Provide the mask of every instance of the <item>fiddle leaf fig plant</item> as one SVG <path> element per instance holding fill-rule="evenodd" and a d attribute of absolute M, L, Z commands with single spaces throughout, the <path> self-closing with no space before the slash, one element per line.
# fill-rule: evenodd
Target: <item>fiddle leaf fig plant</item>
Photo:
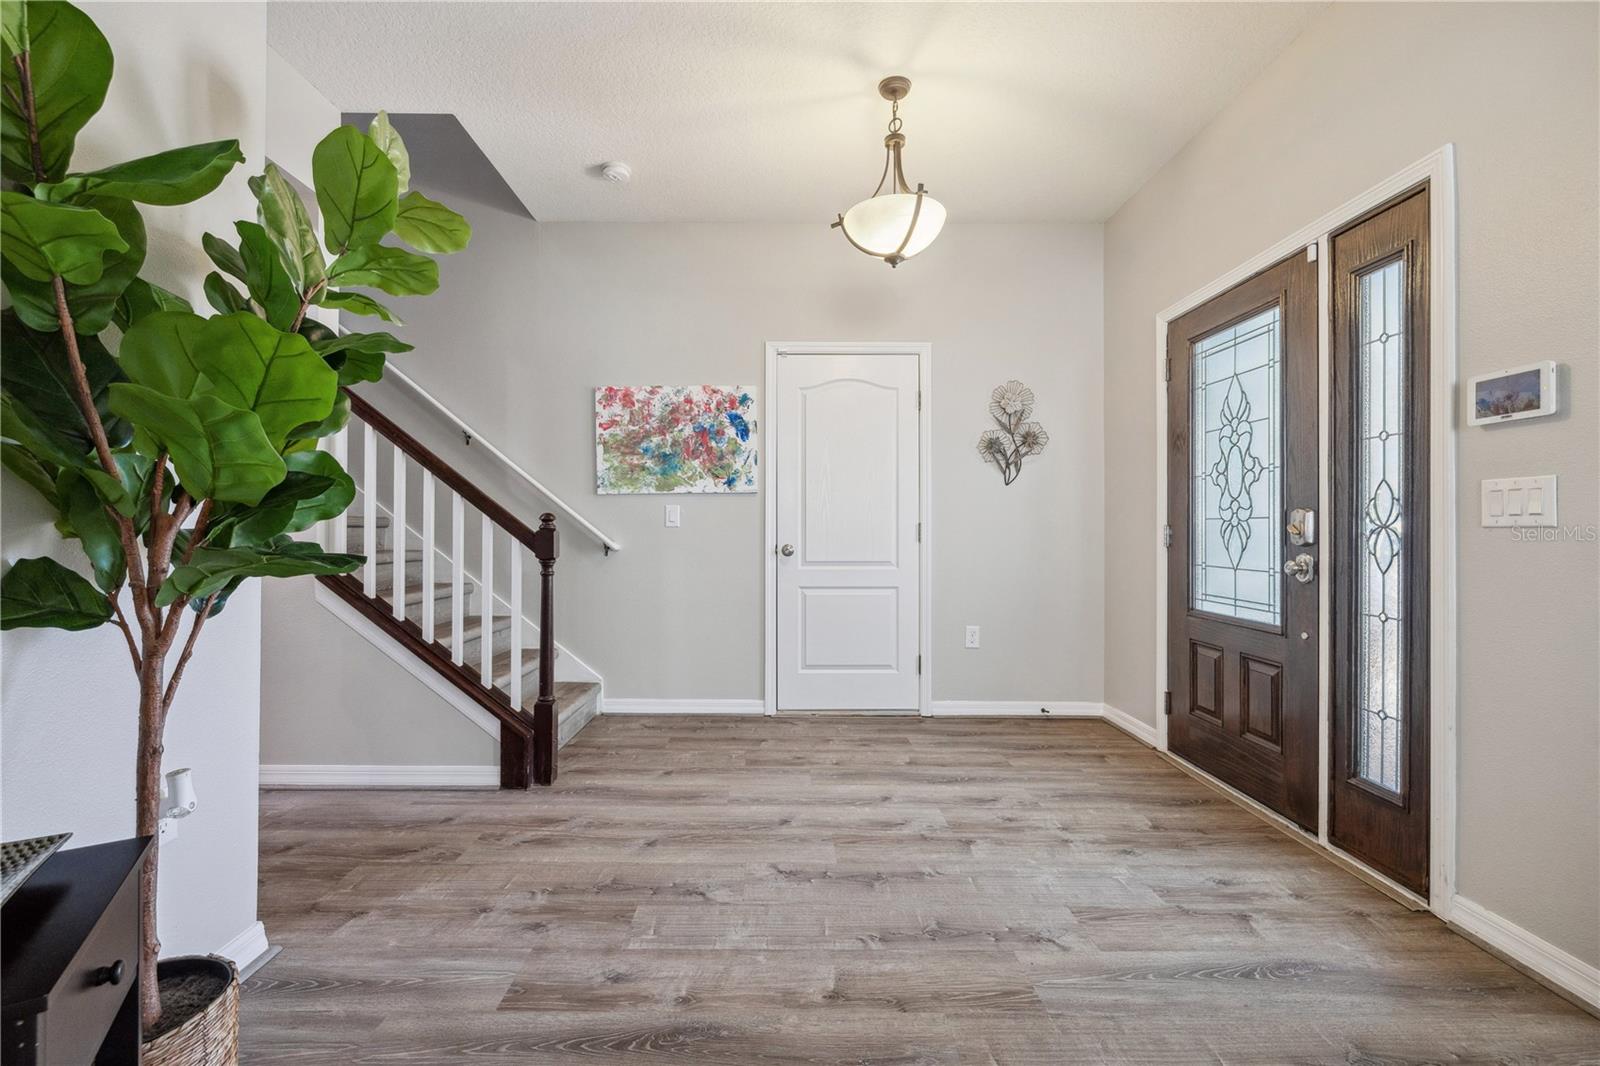
<path fill-rule="evenodd" d="M 136 832 L 157 837 L 164 726 L 205 623 L 248 578 L 349 573 L 364 562 L 360 556 L 329 552 L 292 536 L 343 512 L 355 496 L 355 483 L 318 441 L 342 429 L 350 411 L 341 387 L 382 377 L 386 357 L 411 349 L 388 332 L 340 333 L 307 315 L 315 306 L 397 321 L 392 311 L 352 286 L 404 297 L 430 294 L 439 286 L 433 255 L 464 250 L 472 232 L 463 216 L 407 187 L 410 176 L 406 145 L 382 112 L 366 132 L 342 125 L 318 143 L 311 175 L 323 226 L 320 238 L 296 189 L 271 162 L 247 182 L 257 210 L 227 234 L 204 234 L 201 248 L 216 268 L 200 284 L 212 314 L 143 276 L 147 237 L 141 209 L 187 204 L 216 191 L 245 159 L 236 139 L 179 147 L 88 172 L 71 169 L 77 139 L 105 100 L 113 72 L 112 48 L 91 19 L 71 3 L 7 0 L 0 8 L 0 274 L 11 303 L 0 315 L 0 460 L 54 512 L 56 529 L 84 551 L 87 574 L 51 558 L 17 559 L 0 580 L 0 628 L 119 629 L 138 687 Z M 153 849 L 144 868 L 141 1012 L 147 1027 L 160 1016 L 156 898 L 158 855 Z"/>

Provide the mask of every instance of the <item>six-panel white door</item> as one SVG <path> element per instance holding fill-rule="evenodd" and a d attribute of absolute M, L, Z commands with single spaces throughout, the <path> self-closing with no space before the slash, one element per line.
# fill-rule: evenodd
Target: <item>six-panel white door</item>
<path fill-rule="evenodd" d="M 919 495 L 918 358 L 914 353 L 861 355 L 782 353 L 777 360 L 775 465 L 777 578 L 777 706 L 779 710 L 917 710 L 919 706 Z"/>

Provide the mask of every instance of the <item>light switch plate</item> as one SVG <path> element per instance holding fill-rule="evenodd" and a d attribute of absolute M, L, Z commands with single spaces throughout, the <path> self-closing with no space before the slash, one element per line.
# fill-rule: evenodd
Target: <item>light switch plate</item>
<path fill-rule="evenodd" d="M 665 516 L 664 521 L 665 526 L 669 528 L 678 528 L 681 524 L 681 505 L 669 504 L 664 507 Z"/>
<path fill-rule="evenodd" d="M 1481 525 L 1485 527 L 1528 527 L 1557 525 L 1557 475 L 1494 479 L 1486 479 L 1481 482 Z"/>

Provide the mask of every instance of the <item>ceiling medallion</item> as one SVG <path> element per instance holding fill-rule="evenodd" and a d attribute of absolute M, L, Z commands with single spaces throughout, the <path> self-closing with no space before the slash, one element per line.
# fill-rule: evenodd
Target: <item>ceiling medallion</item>
<path fill-rule="evenodd" d="M 891 118 L 884 141 L 886 153 L 883 173 L 873 195 L 837 217 L 831 228 L 839 228 L 849 243 L 859 251 L 883 260 L 893 267 L 924 250 L 939 235 L 946 218 L 945 208 L 928 194 L 920 182 L 914 190 L 909 187 L 902 170 L 902 151 L 906 141 L 898 113 L 899 102 L 909 94 L 911 83 L 907 77 L 895 75 L 883 79 L 878 86 L 879 94 L 891 102 Z"/>

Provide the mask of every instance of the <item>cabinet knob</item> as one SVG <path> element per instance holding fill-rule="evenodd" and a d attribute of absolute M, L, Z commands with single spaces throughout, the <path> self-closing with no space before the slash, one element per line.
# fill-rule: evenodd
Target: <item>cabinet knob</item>
<path fill-rule="evenodd" d="M 91 984 L 95 986 L 108 985 L 119 986 L 125 976 L 125 966 L 124 961 L 119 959 L 109 966 L 99 968 L 91 974 Z"/>

